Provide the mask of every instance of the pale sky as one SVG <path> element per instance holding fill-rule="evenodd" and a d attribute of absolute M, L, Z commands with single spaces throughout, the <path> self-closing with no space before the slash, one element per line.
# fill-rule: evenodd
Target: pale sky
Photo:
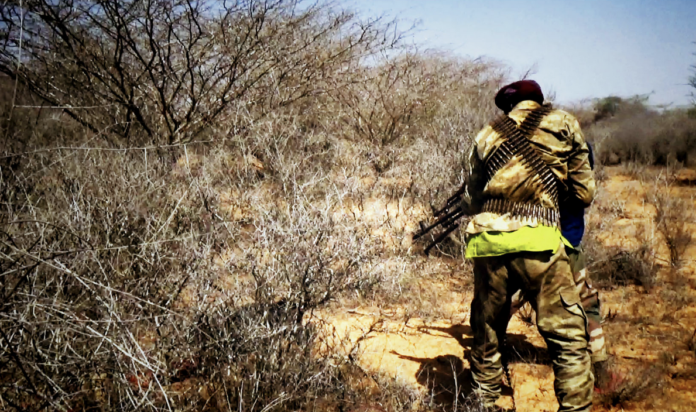
<path fill-rule="evenodd" d="M 347 5 L 366 15 L 386 14 L 402 19 L 404 28 L 414 21 L 419 22 L 414 37 L 415 41 L 433 48 L 446 49 L 461 56 L 494 58 L 510 66 L 513 81 L 534 65 L 537 73 L 531 77 L 540 83 L 544 92 L 554 89 L 559 103 L 569 103 L 583 99 L 610 95 L 629 96 L 651 93 L 651 104 L 687 105 L 692 89 L 686 85 L 690 73 L 690 66 L 696 64 L 696 0 L 467 0 L 346 0 Z"/>

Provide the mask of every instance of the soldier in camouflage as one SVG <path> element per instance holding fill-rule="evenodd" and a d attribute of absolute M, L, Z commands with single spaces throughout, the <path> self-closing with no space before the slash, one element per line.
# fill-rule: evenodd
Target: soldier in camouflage
<path fill-rule="evenodd" d="M 608 368 L 608 356 L 602 324 L 599 295 L 598 290 L 593 287 L 586 272 L 586 261 L 583 249 L 581 245 L 585 227 L 584 220 L 585 209 L 572 204 L 560 204 L 560 217 L 561 231 L 566 243 L 572 246 L 565 246 L 576 286 L 581 299 L 581 304 L 586 313 L 588 319 L 589 343 L 589 348 L 596 390 L 600 393 L 611 385 L 614 375 Z M 528 301 L 521 290 L 514 294 L 512 299 L 510 316 L 514 315 Z M 592 146 L 588 143 L 590 167 L 594 168 L 594 163 L 592 151 Z"/>
<path fill-rule="evenodd" d="M 467 227 L 467 255 L 474 263 L 475 288 L 470 320 L 474 338 L 471 354 L 472 375 L 475 389 L 486 406 L 493 407 L 501 392 L 503 368 L 499 344 L 504 342 L 513 293 L 521 288 L 537 313 L 537 326 L 547 345 L 552 360 L 555 377 L 554 387 L 560 406 L 559 411 L 588 411 L 591 407 L 593 380 L 588 349 L 588 318 L 583 308 L 560 230 L 559 204 L 571 204 L 581 208 L 589 206 L 594 197 L 595 183 L 588 159 L 588 148 L 576 119 L 569 113 L 543 105 L 543 95 L 537 82 L 526 80 L 503 87 L 496 96 L 496 104 L 506 114 L 478 133 L 469 160 L 469 176 L 462 206 L 474 215 Z M 521 133 L 525 139 L 514 138 Z"/>
<path fill-rule="evenodd" d="M 598 290 L 592 286 L 586 272 L 586 260 L 582 248 L 579 244 L 572 247 L 565 246 L 565 250 L 570 262 L 570 266 L 573 273 L 573 277 L 581 300 L 581 304 L 586 314 L 588 320 L 589 348 L 593 372 L 595 379 L 595 388 L 600 392 L 608 387 L 613 379 L 613 374 L 610 370 L 607 362 L 609 358 L 606 347 L 606 343 L 603 331 Z M 514 315 L 528 300 L 521 290 L 514 294 L 511 300 L 510 316 Z"/>

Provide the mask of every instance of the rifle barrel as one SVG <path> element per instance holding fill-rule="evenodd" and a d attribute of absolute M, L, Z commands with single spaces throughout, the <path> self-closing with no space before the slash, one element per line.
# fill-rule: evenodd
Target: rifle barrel
<path fill-rule="evenodd" d="M 441 225 L 445 225 L 447 223 L 451 223 L 451 221 L 456 219 L 463 215 L 461 207 L 457 207 L 446 215 L 439 218 L 433 223 L 427 227 L 421 229 L 421 231 L 414 235 L 413 240 L 416 240 L 426 234 L 434 228 Z M 453 219 L 453 217 L 458 214 L 460 215 Z"/>
<path fill-rule="evenodd" d="M 439 243 L 452 232 L 460 226 L 459 224 L 456 224 L 451 226 L 441 234 L 426 248 L 424 252 L 425 252 L 426 256 L 428 256 L 430 250 Z"/>
<path fill-rule="evenodd" d="M 462 195 L 466 189 L 466 185 L 462 185 L 454 194 L 447 199 L 445 206 L 438 210 L 434 212 L 434 216 L 437 217 L 443 213 L 449 210 L 454 204 L 458 203 Z"/>

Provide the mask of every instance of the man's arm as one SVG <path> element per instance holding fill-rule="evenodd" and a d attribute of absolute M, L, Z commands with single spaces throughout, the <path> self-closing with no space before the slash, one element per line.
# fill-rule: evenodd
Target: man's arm
<path fill-rule="evenodd" d="M 589 158 L 590 154 L 588 146 L 577 120 L 572 118 L 568 125 L 568 130 L 573 139 L 572 143 L 573 149 L 568 160 L 568 174 L 567 187 L 568 185 L 567 201 L 578 206 L 585 208 L 590 206 L 594 197 L 596 189 L 596 185 L 593 172 Z"/>
<path fill-rule="evenodd" d="M 468 162 L 468 173 L 466 185 L 467 189 L 465 193 L 462 197 L 462 207 L 470 215 L 480 213 L 483 206 L 483 191 L 487 182 L 485 164 L 479 157 L 476 143 L 474 143 L 470 152 Z"/>

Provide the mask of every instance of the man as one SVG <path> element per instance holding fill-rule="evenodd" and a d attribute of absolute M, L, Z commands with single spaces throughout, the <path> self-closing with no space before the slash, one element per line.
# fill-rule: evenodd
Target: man
<path fill-rule="evenodd" d="M 473 216 L 467 227 L 467 257 L 474 261 L 475 289 L 471 312 L 471 325 L 474 336 L 471 354 L 471 363 L 474 386 L 485 406 L 493 407 L 500 394 L 503 370 L 499 342 L 503 342 L 509 317 L 512 294 L 521 288 L 537 312 L 537 326 L 548 347 L 555 375 L 554 387 L 560 406 L 559 411 L 590 411 L 593 384 L 588 347 L 587 317 L 582 307 L 560 231 L 559 213 L 560 203 L 585 208 L 593 201 L 595 184 L 588 158 L 588 148 L 576 119 L 566 112 L 543 105 L 543 94 L 537 82 L 525 80 L 504 86 L 496 96 L 496 104 L 505 114 L 485 128 L 477 135 L 469 160 L 470 170 L 463 205 Z"/>
<path fill-rule="evenodd" d="M 560 218 L 561 232 L 566 244 L 566 253 L 569 258 L 574 280 L 581 299 L 581 304 L 586 313 L 588 319 L 589 345 L 590 356 L 595 382 L 595 388 L 600 392 L 610 386 L 614 377 L 608 367 L 608 356 L 601 321 L 601 314 L 598 290 L 592 286 L 586 273 L 586 260 L 581 244 L 585 228 L 585 223 L 584 219 L 585 209 L 573 204 L 560 203 Z M 512 298 L 510 316 L 514 315 L 526 302 L 525 296 L 520 289 Z M 591 145 L 587 142 L 590 167 L 594 169 L 594 159 Z"/>

